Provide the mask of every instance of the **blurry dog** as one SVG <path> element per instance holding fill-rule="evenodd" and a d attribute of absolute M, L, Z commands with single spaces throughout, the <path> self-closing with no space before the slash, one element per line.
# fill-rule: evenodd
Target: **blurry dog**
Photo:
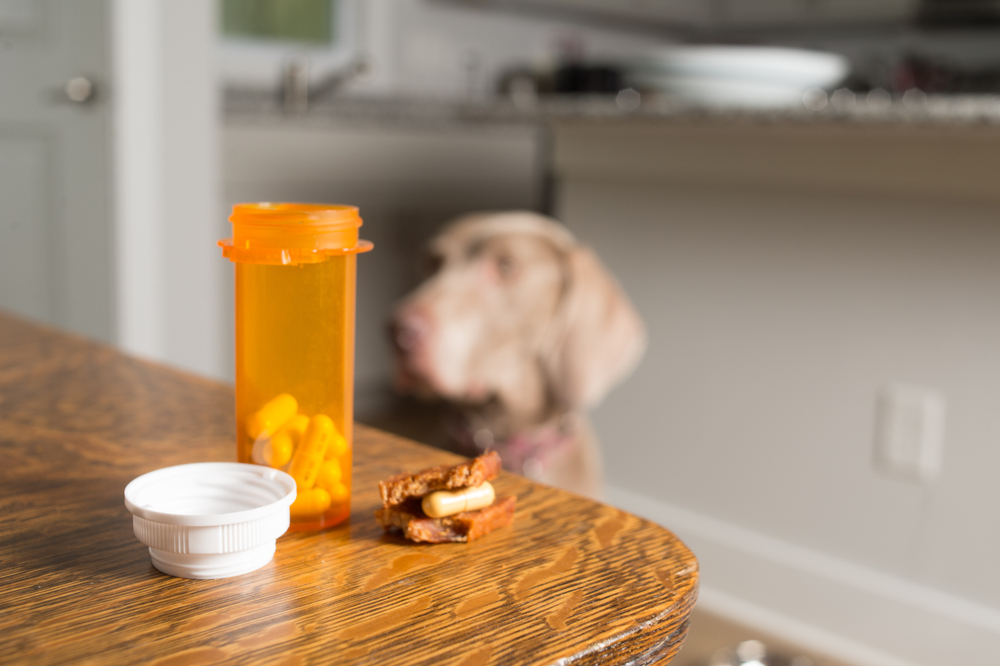
<path fill-rule="evenodd" d="M 539 481 L 596 498 L 603 489 L 603 466 L 598 444 L 584 415 L 617 383 L 629 375 L 645 351 L 645 327 L 627 297 L 591 250 L 579 244 L 566 228 L 554 220 L 528 211 L 469 215 L 450 224 L 429 245 L 432 275 L 397 307 L 390 326 L 397 359 L 396 389 L 425 398 L 442 398 L 456 407 L 449 429 L 457 449 L 471 456 L 490 448 L 499 451 L 506 468 Z"/>

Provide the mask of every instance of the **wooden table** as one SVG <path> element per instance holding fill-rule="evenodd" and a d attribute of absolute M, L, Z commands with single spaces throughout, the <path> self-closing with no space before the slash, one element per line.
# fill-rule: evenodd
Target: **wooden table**
<path fill-rule="evenodd" d="M 372 516 L 379 504 L 376 481 L 394 473 L 457 460 L 453 455 L 361 426 L 356 429 L 353 508 L 349 523 L 320 533 L 290 533 L 279 539 L 275 559 L 261 570 L 236 578 L 200 582 L 167 576 L 152 568 L 148 550 L 134 537 L 122 490 L 132 478 L 157 468 L 193 461 L 234 461 L 234 398 L 229 387 L 125 356 L 112 349 L 0 314 L 0 646 L 0 663 L 205 664 L 226 662 L 281 664 L 553 664 L 666 663 L 678 652 L 696 596 L 698 569 L 694 555 L 669 531 L 618 510 L 508 474 L 496 479 L 497 492 L 518 495 L 515 524 L 470 544 L 416 545 L 383 533 Z"/>

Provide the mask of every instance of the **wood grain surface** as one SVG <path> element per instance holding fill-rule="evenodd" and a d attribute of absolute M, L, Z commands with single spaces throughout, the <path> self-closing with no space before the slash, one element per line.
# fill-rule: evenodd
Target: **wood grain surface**
<path fill-rule="evenodd" d="M 153 569 L 147 549 L 135 539 L 123 498 L 124 485 L 141 473 L 190 461 L 235 461 L 233 389 L 122 355 L 115 350 L 0 314 L 0 664 L 160 664 L 264 663 L 413 664 L 470 666 L 482 664 L 666 664 L 680 648 L 697 591 L 698 569 L 693 554 L 669 531 L 616 509 L 504 473 L 495 481 L 498 493 L 518 496 L 515 523 L 471 544 L 416 545 L 384 533 L 372 516 L 380 501 L 376 482 L 397 472 L 457 461 L 456 456 L 361 426 L 356 429 L 352 513 L 349 522 L 321 533 L 288 533 L 278 540 L 275 559 L 261 570 L 239 577 L 208 582 L 174 578 Z"/>

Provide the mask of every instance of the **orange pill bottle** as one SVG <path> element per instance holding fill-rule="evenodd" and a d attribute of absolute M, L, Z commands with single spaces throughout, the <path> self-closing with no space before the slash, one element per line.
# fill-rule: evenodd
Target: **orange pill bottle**
<path fill-rule="evenodd" d="M 234 236 L 219 242 L 224 256 L 235 264 L 236 429 L 238 459 L 285 470 L 296 479 L 297 497 L 291 508 L 291 529 L 314 530 L 336 525 L 350 514 L 353 406 L 356 255 L 372 249 L 372 244 L 357 237 L 362 221 L 355 206 L 278 203 L 236 204 L 230 217 Z"/>

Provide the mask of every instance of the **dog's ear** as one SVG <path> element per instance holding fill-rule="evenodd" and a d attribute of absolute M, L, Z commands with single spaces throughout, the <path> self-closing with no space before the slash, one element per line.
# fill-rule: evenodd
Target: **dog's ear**
<path fill-rule="evenodd" d="M 630 374 L 645 351 L 646 341 L 645 326 L 624 292 L 588 247 L 576 246 L 565 253 L 568 273 L 566 288 L 546 341 L 541 360 L 555 398 L 563 408 L 587 408 L 595 406 L 613 386 Z"/>

